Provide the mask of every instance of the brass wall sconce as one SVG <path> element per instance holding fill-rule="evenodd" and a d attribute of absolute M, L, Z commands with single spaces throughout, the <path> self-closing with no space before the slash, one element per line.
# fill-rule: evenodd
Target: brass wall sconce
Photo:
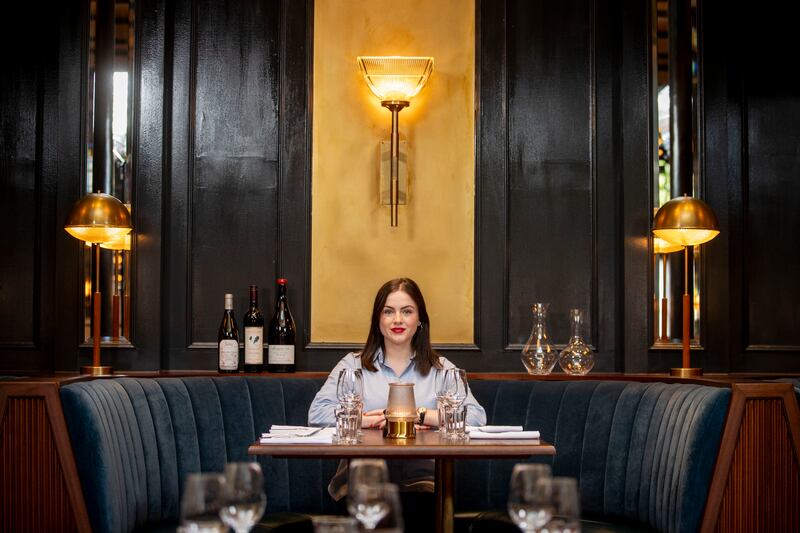
<path fill-rule="evenodd" d="M 433 57 L 375 56 L 358 56 L 357 62 L 366 82 L 373 93 L 392 114 L 390 174 L 390 198 L 391 226 L 395 228 L 398 224 L 399 186 L 399 112 L 410 104 L 410 100 L 419 93 L 426 83 L 433 70 L 434 61 Z"/>
<path fill-rule="evenodd" d="M 690 297 L 688 293 L 688 247 L 702 244 L 715 238 L 720 232 L 716 217 L 710 206 L 701 200 L 686 195 L 672 199 L 664 204 L 656 213 L 653 225 L 653 234 L 669 243 L 682 246 L 684 250 L 684 275 L 682 351 L 682 368 L 671 368 L 670 374 L 674 376 L 686 377 L 702 375 L 702 368 L 690 368 L 690 322 L 689 318 L 690 302 Z"/>
<path fill-rule="evenodd" d="M 66 219 L 64 229 L 76 239 L 93 244 L 95 255 L 95 291 L 93 297 L 92 333 L 93 339 L 93 351 L 92 366 L 81 366 L 81 373 L 96 376 L 112 375 L 113 371 L 110 366 L 101 366 L 100 355 L 100 317 L 101 311 L 100 274 L 100 244 L 106 242 L 123 238 L 132 231 L 131 218 L 128 210 L 118 199 L 110 195 L 98 192 L 89 194 L 77 201 L 72 207 Z"/>

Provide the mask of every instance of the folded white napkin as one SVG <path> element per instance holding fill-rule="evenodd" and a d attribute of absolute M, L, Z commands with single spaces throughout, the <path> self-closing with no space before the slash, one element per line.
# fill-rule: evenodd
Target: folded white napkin
<path fill-rule="evenodd" d="M 298 426 L 276 425 L 272 425 L 270 428 L 270 432 L 262 434 L 262 437 L 277 436 L 290 436 L 305 437 L 310 436 L 319 432 L 322 428 L 316 427 Z"/>
<path fill-rule="evenodd" d="M 478 430 L 474 430 L 469 433 L 470 439 L 540 439 L 540 431 L 517 431 L 495 432 L 486 432 Z"/>
<path fill-rule="evenodd" d="M 269 433 L 264 433 L 259 440 L 260 444 L 284 444 L 293 443 L 316 444 L 324 444 L 332 442 L 332 438 L 335 432 L 335 428 L 312 428 L 316 430 L 314 434 L 303 436 L 296 433 L 283 431 L 272 431 Z"/>
<path fill-rule="evenodd" d="M 523 431 L 523 427 L 521 426 L 485 425 L 487 426 L 466 426 L 466 432 L 468 433 L 472 431 L 480 431 L 486 433 L 518 432 Z"/>

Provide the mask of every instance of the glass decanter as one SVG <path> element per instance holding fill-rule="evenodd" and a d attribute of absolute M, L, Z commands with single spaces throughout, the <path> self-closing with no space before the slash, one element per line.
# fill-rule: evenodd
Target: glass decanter
<path fill-rule="evenodd" d="M 533 323 L 533 328 L 531 334 L 522 351 L 521 356 L 522 362 L 529 374 L 543 375 L 550 374 L 558 358 L 557 352 L 553 347 L 550 342 L 546 327 L 546 319 L 548 304 L 542 303 L 536 303 L 532 305 Z"/>
<path fill-rule="evenodd" d="M 570 309 L 571 336 L 570 341 L 561 353 L 559 359 L 559 365 L 565 373 L 572 375 L 585 375 L 593 368 L 594 362 L 594 355 L 592 351 L 583 340 L 581 331 L 583 323 L 583 312 L 579 309 Z"/>

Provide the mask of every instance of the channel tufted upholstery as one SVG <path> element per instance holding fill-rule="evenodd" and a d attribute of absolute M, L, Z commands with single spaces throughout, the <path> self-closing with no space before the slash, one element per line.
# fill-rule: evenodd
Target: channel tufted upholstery
<path fill-rule="evenodd" d="M 730 398 L 730 390 L 705 386 L 611 381 L 528 381 L 474 380 L 470 384 L 475 397 L 486 408 L 489 424 L 521 424 L 527 429 L 539 429 L 544 439 L 555 444 L 557 456 L 540 460 L 552 463 L 555 475 L 579 477 L 584 515 L 673 533 L 698 530 Z M 94 532 L 124 532 L 177 523 L 181 488 L 186 474 L 198 471 L 221 471 L 226 461 L 254 459 L 246 455 L 247 446 L 272 424 L 306 425 L 307 410 L 323 379 L 219 376 L 176 378 L 113 378 L 74 383 L 61 388 L 61 399 Z M 325 490 L 337 464 L 332 460 L 259 458 L 265 477 L 269 513 L 332 513 L 338 509 Z M 456 461 L 456 510 L 505 509 L 513 460 Z"/>
<path fill-rule="evenodd" d="M 177 523 L 181 489 L 187 473 L 202 471 L 221 471 L 227 461 L 253 460 L 245 451 L 260 433 L 274 424 L 306 425 L 308 407 L 323 380 L 234 377 L 192 377 L 188 378 L 116 378 L 71 384 L 61 389 L 62 403 L 94 532 L 122 532 L 163 523 Z M 269 512 L 333 512 L 336 508 L 326 492 L 327 483 L 335 471 L 336 462 L 330 461 L 259 458 L 265 477 Z"/>
<path fill-rule="evenodd" d="M 484 407 L 491 424 L 521 424 L 527 429 L 539 429 L 544 440 L 554 443 L 557 452 L 554 457 L 535 459 L 552 464 L 554 475 L 578 477 L 584 516 L 636 524 L 666 532 L 691 532 L 699 529 L 730 399 L 730 389 L 695 385 L 609 381 L 472 381 L 470 385 L 475 396 Z M 455 507 L 471 509 L 505 509 L 513 461 L 492 460 L 476 463 L 456 463 L 457 487 L 473 487 L 470 491 L 458 490 Z"/>

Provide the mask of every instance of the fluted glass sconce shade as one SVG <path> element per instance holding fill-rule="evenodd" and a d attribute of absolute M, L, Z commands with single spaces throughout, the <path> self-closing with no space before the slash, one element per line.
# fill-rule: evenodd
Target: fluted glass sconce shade
<path fill-rule="evenodd" d="M 433 57 L 376 56 L 358 56 L 357 61 L 363 75 L 370 89 L 381 102 L 392 101 L 401 101 L 408 102 L 419 93 L 426 83 L 433 70 L 434 61 Z"/>
<path fill-rule="evenodd" d="M 94 243 L 100 243 L 125 236 L 132 231 L 131 218 L 129 213 L 123 203 L 113 196 L 99 192 L 87 194 L 73 205 L 67 217 L 64 228 L 68 233 L 79 240 Z"/>
<path fill-rule="evenodd" d="M 381 105 L 392 112 L 390 175 L 390 223 L 392 227 L 398 226 L 398 209 L 400 193 L 399 170 L 399 112 L 410 104 L 410 100 L 424 87 L 433 70 L 434 57 L 374 56 L 357 56 L 357 62 L 362 74 L 371 91 L 381 101 Z"/>
<path fill-rule="evenodd" d="M 690 296 L 688 292 L 689 263 L 688 258 L 688 247 L 702 244 L 711 240 L 720 233 L 717 219 L 710 206 L 701 200 L 686 195 L 672 199 L 664 204 L 656 213 L 653 224 L 653 232 L 655 236 L 673 245 L 684 247 L 684 287 L 682 320 L 683 324 L 682 341 L 682 367 L 670 369 L 671 375 L 683 377 L 702 375 L 702 369 L 690 367 Z"/>
<path fill-rule="evenodd" d="M 668 242 L 682 246 L 689 246 L 698 245 L 710 241 L 719 234 L 719 226 L 715 215 L 709 205 L 701 200 L 685 195 L 672 199 L 660 207 L 655 216 L 653 228 L 653 233 Z"/>
<path fill-rule="evenodd" d="M 82 241 L 93 243 L 95 250 L 95 291 L 93 297 L 93 306 L 92 325 L 93 347 L 92 364 L 81 367 L 81 373 L 97 376 L 111 375 L 113 372 L 111 366 L 101 366 L 100 349 L 100 315 L 101 311 L 100 272 L 100 243 L 122 240 L 121 246 L 125 246 L 124 239 L 132 230 L 130 213 L 123 203 L 113 196 L 99 192 L 88 194 L 73 205 L 67 217 L 64 228 L 70 235 Z"/>

